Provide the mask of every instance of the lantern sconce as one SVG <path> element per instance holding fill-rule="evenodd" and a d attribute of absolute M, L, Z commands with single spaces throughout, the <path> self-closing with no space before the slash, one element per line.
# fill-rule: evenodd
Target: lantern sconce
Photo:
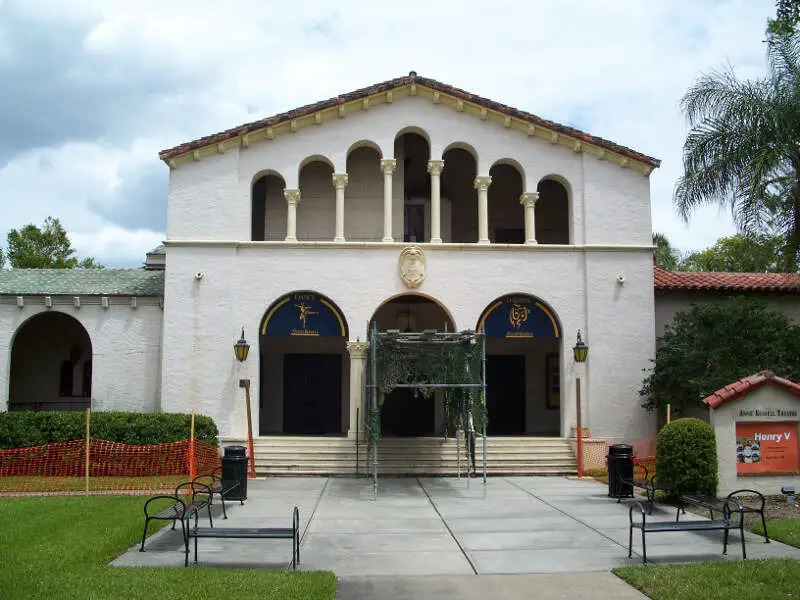
<path fill-rule="evenodd" d="M 242 327 L 241 337 L 234 345 L 234 350 L 236 358 L 239 362 L 243 362 L 247 359 L 249 352 L 250 347 L 245 338 L 244 329 Z"/>
<path fill-rule="evenodd" d="M 574 360 L 579 363 L 585 362 L 587 357 L 588 351 L 588 346 L 582 341 L 580 330 L 578 330 L 577 335 L 577 341 L 573 349 L 574 356 Z"/>

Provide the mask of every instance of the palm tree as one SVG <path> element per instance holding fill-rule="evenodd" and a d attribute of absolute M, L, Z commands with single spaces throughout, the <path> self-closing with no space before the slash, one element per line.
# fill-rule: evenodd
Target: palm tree
<path fill-rule="evenodd" d="M 653 233 L 653 244 L 655 247 L 655 264 L 661 268 L 670 271 L 674 271 L 679 270 L 681 262 L 680 252 L 672 246 L 666 235 L 661 233 Z"/>
<path fill-rule="evenodd" d="M 682 108 L 691 128 L 683 149 L 684 174 L 675 185 L 674 204 L 686 222 L 694 210 L 704 204 L 730 208 L 740 233 L 755 234 L 772 230 L 783 238 L 783 270 L 797 271 L 800 245 L 800 34 L 793 31 L 772 37 L 767 47 L 768 74 L 760 79 L 742 81 L 735 76 L 732 67 L 701 76 L 682 98 Z"/>

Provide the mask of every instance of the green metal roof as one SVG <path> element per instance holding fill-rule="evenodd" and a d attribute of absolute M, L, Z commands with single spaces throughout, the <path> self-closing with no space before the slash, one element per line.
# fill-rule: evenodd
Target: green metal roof
<path fill-rule="evenodd" d="M 164 296 L 164 270 L 134 269 L 0 269 L 0 295 L 113 295 L 136 296 Z"/>

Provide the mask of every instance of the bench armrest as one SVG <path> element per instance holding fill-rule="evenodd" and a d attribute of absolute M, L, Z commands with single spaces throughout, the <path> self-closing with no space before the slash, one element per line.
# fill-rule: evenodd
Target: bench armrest
<path fill-rule="evenodd" d="M 150 517 L 149 507 L 152 502 L 159 500 L 169 500 L 173 502 L 173 506 L 177 505 L 181 505 L 182 514 L 185 513 L 186 505 L 183 500 L 180 499 L 178 495 L 157 495 L 151 497 L 145 502 L 143 510 L 146 517 Z M 162 508 L 153 512 L 158 512 L 164 508 Z"/>
<path fill-rule="evenodd" d="M 629 521 L 632 526 L 634 521 L 633 512 L 634 514 L 634 509 L 638 508 L 642 518 L 642 524 L 646 523 L 646 511 L 642 503 L 637 501 L 631 505 L 629 509 Z"/>
<path fill-rule="evenodd" d="M 729 493 L 726 497 L 726 499 L 735 499 L 742 506 L 741 500 L 737 497 L 743 494 L 754 495 L 758 497 L 760 501 L 760 511 L 763 511 L 765 506 L 765 499 L 762 493 L 756 490 L 748 489 L 739 489 Z"/>

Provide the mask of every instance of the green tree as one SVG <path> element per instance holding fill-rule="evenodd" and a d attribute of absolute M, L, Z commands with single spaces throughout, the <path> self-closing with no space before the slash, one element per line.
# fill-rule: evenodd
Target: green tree
<path fill-rule="evenodd" d="M 657 266 L 665 270 L 674 271 L 679 269 L 681 262 L 680 252 L 672 246 L 665 234 L 659 233 L 653 233 L 653 243 L 656 247 L 655 252 L 655 262 Z"/>
<path fill-rule="evenodd" d="M 762 370 L 769 369 L 779 375 L 796 381 L 800 376 L 800 328 L 782 313 L 769 310 L 765 302 L 759 299 L 739 296 L 718 303 L 693 305 L 690 309 L 677 314 L 672 323 L 666 327 L 651 368 L 644 380 L 640 393 L 648 410 L 663 409 L 670 403 L 674 413 L 680 414 L 686 407 L 699 406 L 699 401 L 726 385 Z"/>
<path fill-rule="evenodd" d="M 20 269 L 31 268 L 53 268 L 58 269 L 81 268 L 104 268 L 91 258 L 85 258 L 80 261 L 74 256 L 75 252 L 67 234 L 60 222 L 57 218 L 47 217 L 41 229 L 33 224 L 29 224 L 18 230 L 12 229 L 7 235 L 8 247 L 8 257 L 11 267 Z"/>
<path fill-rule="evenodd" d="M 699 206 L 712 205 L 730 208 L 740 233 L 763 233 L 772 226 L 784 240 L 781 265 L 783 270 L 796 272 L 800 250 L 800 108 L 800 35 L 792 29 L 791 33 L 773 36 L 767 47 L 768 74 L 762 79 L 738 80 L 731 67 L 701 76 L 682 98 L 682 108 L 691 128 L 683 149 L 684 174 L 677 182 L 674 195 L 675 208 L 686 221 Z"/>
<path fill-rule="evenodd" d="M 774 36 L 778 36 L 791 34 L 800 20 L 800 3 L 796 0 L 777 0 L 776 5 L 776 19 L 768 19 L 767 33 L 770 39 Z"/>
<path fill-rule="evenodd" d="M 0 269 L 2 269 L 4 267 L 6 259 L 4 254 L 2 248 L 0 248 Z"/>
<path fill-rule="evenodd" d="M 699 271 L 756 272 L 779 272 L 783 271 L 779 253 L 784 240 L 779 236 L 764 234 L 737 234 L 719 239 L 714 245 L 707 249 L 691 252 L 684 258 L 681 266 L 682 270 Z"/>

